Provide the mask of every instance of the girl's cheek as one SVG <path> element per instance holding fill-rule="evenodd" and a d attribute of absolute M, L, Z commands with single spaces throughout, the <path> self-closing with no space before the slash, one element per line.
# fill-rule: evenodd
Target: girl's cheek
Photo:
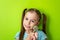
<path fill-rule="evenodd" d="M 31 23 L 32 27 L 33 26 L 37 25 L 37 23 Z"/>
<path fill-rule="evenodd" d="M 26 20 L 23 21 L 25 25 L 26 21 Z"/>
<path fill-rule="evenodd" d="M 36 25 L 33 23 L 31 23 L 31 28 L 34 28 L 32 27 Z"/>

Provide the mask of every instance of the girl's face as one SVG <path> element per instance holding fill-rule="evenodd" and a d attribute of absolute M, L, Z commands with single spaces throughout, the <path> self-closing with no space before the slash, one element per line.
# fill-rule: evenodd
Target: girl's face
<path fill-rule="evenodd" d="M 31 30 L 33 27 L 34 26 L 39 24 L 38 19 L 39 21 L 39 18 L 37 14 L 35 13 L 37 12 L 27 12 L 24 17 L 23 21 L 23 25 L 26 31 L 27 30 Z"/>

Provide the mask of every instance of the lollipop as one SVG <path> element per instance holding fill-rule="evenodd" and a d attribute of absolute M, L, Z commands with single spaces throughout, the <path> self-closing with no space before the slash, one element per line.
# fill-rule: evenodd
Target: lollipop
<path fill-rule="evenodd" d="M 38 26 L 34 26 L 33 28 L 33 32 L 36 32 L 38 30 Z"/>

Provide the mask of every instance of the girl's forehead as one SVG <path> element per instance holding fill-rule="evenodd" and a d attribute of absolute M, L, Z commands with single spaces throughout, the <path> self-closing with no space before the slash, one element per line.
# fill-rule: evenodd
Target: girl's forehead
<path fill-rule="evenodd" d="M 25 18 L 26 17 L 33 19 L 37 19 L 38 17 L 37 13 L 35 12 L 28 12 L 25 14 Z"/>

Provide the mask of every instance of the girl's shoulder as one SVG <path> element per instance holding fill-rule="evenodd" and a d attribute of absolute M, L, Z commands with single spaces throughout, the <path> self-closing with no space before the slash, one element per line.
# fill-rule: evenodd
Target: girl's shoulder
<path fill-rule="evenodd" d="M 48 37 L 47 36 L 42 30 L 39 30 L 37 31 L 38 35 L 38 39 L 44 40 Z"/>
<path fill-rule="evenodd" d="M 46 34 L 41 30 L 36 31 L 39 33 L 37 34 L 43 35 L 41 34 Z"/>
<path fill-rule="evenodd" d="M 20 32 L 18 32 L 16 33 L 14 38 L 17 39 L 15 38 L 19 38 Z"/>

